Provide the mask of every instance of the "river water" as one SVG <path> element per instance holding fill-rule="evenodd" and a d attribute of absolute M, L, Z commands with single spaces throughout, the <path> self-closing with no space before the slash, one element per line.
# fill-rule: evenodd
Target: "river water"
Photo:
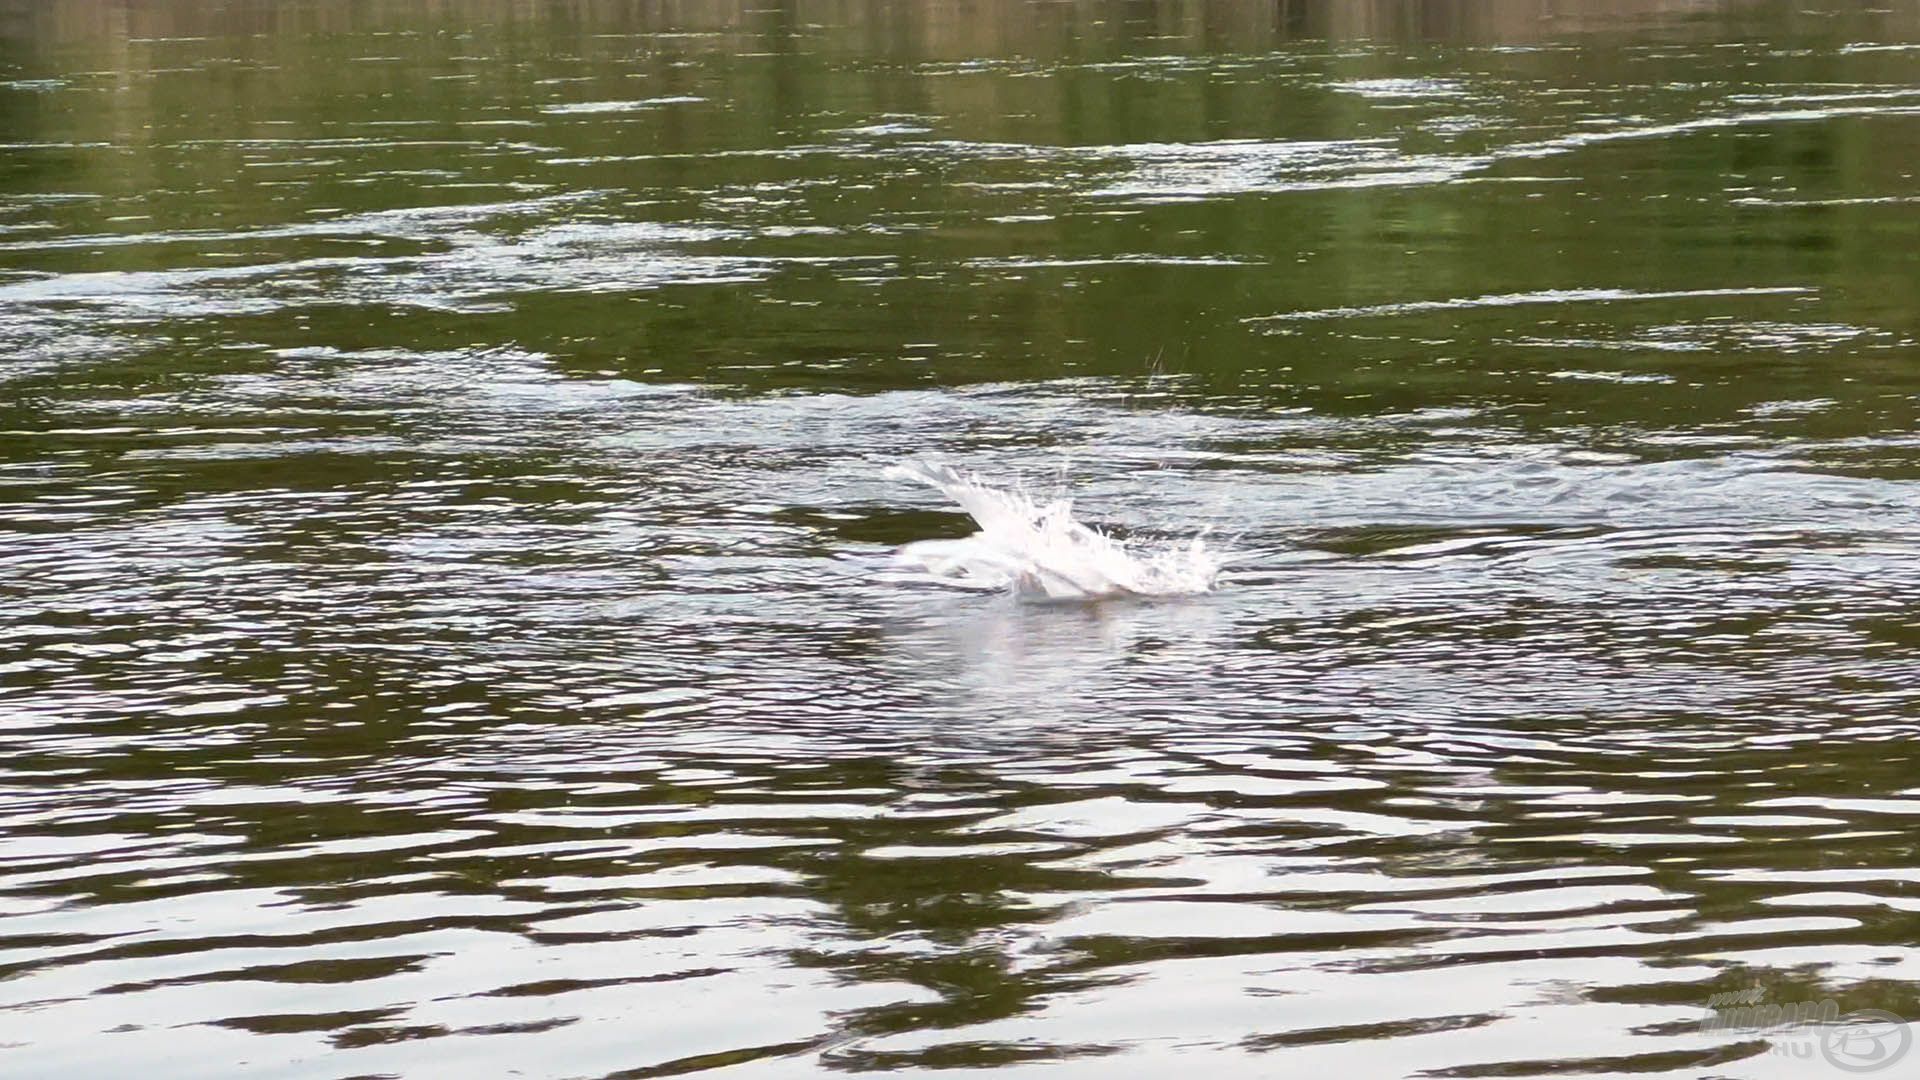
<path fill-rule="evenodd" d="M 1057 1077 L 1811 1076 L 1838 1069 L 1831 1029 L 1703 1023 L 1727 1000 L 1920 1015 L 1920 607 L 1920 6 L 1913 3 L 1060 3 L 188 2 L 8 1 L 0 5 L 0 1064 L 7 1077 L 776 1076 L 969 1069 Z M 1045 605 L 945 588 L 893 559 L 901 545 L 970 531 L 938 492 L 882 473 L 928 459 L 1074 501 L 1078 516 L 1136 544 L 1206 539 L 1227 561 L 1216 591 L 1186 598 Z"/>

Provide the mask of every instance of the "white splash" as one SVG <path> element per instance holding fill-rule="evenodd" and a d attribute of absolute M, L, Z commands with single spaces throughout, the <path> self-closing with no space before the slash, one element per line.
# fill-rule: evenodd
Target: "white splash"
<path fill-rule="evenodd" d="M 1171 596 L 1206 592 L 1212 588 L 1222 563 L 1198 536 L 1188 543 L 1135 552 L 1126 543 L 1075 521 L 1067 498 L 1038 504 L 1021 491 L 997 489 L 943 464 L 915 461 L 889 467 L 883 475 L 923 482 L 942 491 L 974 519 L 981 530 L 966 539 L 921 541 L 905 545 L 898 554 L 900 560 L 939 577 L 990 588 L 1007 588 L 1022 596 L 1053 599 L 1091 599 L 1114 596 Z"/>

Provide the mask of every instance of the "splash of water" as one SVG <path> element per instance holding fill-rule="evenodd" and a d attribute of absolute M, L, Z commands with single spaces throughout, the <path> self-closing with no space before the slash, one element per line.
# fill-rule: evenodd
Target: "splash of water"
<path fill-rule="evenodd" d="M 966 539 L 920 541 L 903 546 L 900 560 L 939 577 L 988 588 L 1005 588 L 1025 597 L 1053 599 L 1091 599 L 1114 596 L 1165 596 L 1201 593 L 1212 589 L 1222 564 L 1199 536 L 1184 544 L 1138 550 L 1074 519 L 1067 498 L 1038 504 L 1021 491 L 997 489 L 941 463 L 913 461 L 889 467 L 883 475 L 925 483 L 942 491 L 971 516 L 981 529 Z"/>

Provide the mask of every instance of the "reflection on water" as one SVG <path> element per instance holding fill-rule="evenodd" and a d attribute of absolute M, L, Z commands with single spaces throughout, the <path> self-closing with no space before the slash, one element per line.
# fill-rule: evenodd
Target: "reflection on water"
<path fill-rule="evenodd" d="M 11 1074 L 578 1075 L 1045 1068 L 1050 1075 L 1157 1076 L 1192 1066 L 1227 1074 L 1819 1076 L 1804 1039 L 1702 1026 L 1715 993 L 1920 1016 L 1920 959 L 1912 940 L 1920 567 L 1916 274 L 1920 15 L 1910 4 L 1618 3 L 941 4 L 285 3 L 126 5 L 0 4 L 0 755 L 0 1036 Z M 1229 558 L 1215 593 L 1033 606 L 928 587 L 891 563 L 900 544 L 974 530 L 940 495 L 881 478 L 881 466 L 919 454 L 1072 495 L 1076 517 L 1144 545 L 1211 530 Z"/>

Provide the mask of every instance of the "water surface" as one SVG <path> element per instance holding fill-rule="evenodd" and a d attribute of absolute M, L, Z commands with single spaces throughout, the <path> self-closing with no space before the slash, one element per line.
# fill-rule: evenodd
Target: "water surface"
<path fill-rule="evenodd" d="M 1809 1076 L 1807 1038 L 1701 1029 L 1715 993 L 1920 1015 L 1916 753 L 1920 691 L 1920 7 L 1839 3 L 1515 3 L 1047 4 L 183 3 L 0 3 L 0 1070 L 16 1076 L 770 1076 L 965 1069 L 1066 1076 Z M 881 475 L 917 455 L 1074 497 L 1081 517 L 1141 542 L 1210 533 L 1232 558 L 1215 593 L 1173 601 L 1040 605 L 952 591 L 901 572 L 896 547 L 972 527 L 934 492 Z"/>

